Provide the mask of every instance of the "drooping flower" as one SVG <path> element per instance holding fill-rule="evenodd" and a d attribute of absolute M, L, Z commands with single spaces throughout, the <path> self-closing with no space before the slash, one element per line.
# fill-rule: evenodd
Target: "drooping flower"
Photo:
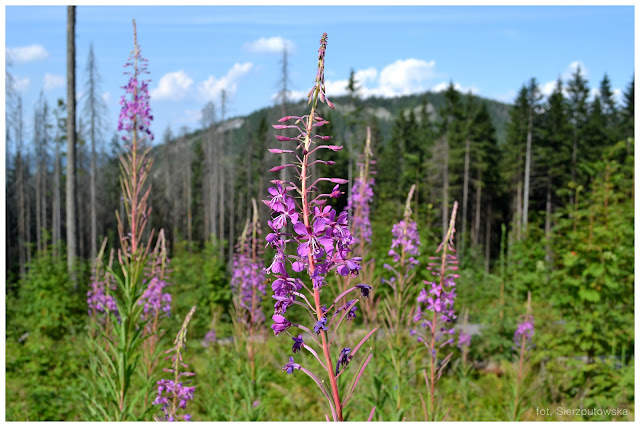
<path fill-rule="evenodd" d="M 371 290 L 372 289 L 371 286 L 363 283 L 361 283 L 356 285 L 357 288 L 360 289 L 362 297 L 364 298 L 368 298 Z"/>
<path fill-rule="evenodd" d="M 292 349 L 292 352 L 295 353 L 300 352 L 301 349 L 304 343 L 303 342 L 302 335 L 298 335 L 297 337 L 292 337 L 292 339 L 294 342 Z"/>
<path fill-rule="evenodd" d="M 286 374 L 292 374 L 294 369 L 300 369 L 301 365 L 294 362 L 294 360 L 293 356 L 290 356 L 289 361 L 288 363 L 284 365 L 282 369 L 288 373 Z"/>
<path fill-rule="evenodd" d="M 350 361 L 349 355 L 352 349 L 348 347 L 344 347 L 346 348 L 343 348 L 338 358 L 338 360 L 336 364 L 336 373 L 334 374 L 338 375 L 338 371 L 339 373 L 341 367 L 346 367 L 347 365 Z"/>
<path fill-rule="evenodd" d="M 316 334 L 320 334 L 320 331 L 325 331 L 328 329 L 326 324 L 327 320 L 327 318 L 323 316 L 321 319 L 316 322 L 314 326 L 314 330 Z"/>
<path fill-rule="evenodd" d="M 276 314 L 272 315 L 272 319 L 274 323 L 271 327 L 274 332 L 276 336 L 280 333 L 288 329 L 292 325 L 284 316 Z"/>

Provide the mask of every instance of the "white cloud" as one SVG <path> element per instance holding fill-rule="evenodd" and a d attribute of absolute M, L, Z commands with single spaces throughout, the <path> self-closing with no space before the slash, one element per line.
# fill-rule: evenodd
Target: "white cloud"
<path fill-rule="evenodd" d="M 587 78 L 589 74 L 587 69 L 584 64 L 580 61 L 572 61 L 562 75 L 563 81 L 567 81 L 571 79 L 573 75 L 576 71 L 579 66 L 581 73 L 583 77 Z"/>
<path fill-rule="evenodd" d="M 110 92 L 106 92 L 102 94 L 102 98 L 105 104 L 107 104 L 109 103 L 111 99 L 111 95 Z"/>
<path fill-rule="evenodd" d="M 360 88 L 359 92 L 360 96 L 366 98 L 372 96 L 392 97 L 422 92 L 426 90 L 427 83 L 439 75 L 435 71 L 435 61 L 426 61 L 418 59 L 411 58 L 403 60 L 398 60 L 384 67 L 380 72 L 374 67 L 356 71 L 355 78 L 357 83 Z M 348 78 L 339 80 L 326 80 L 325 85 L 329 96 L 339 96 L 347 94 Z"/>
<path fill-rule="evenodd" d="M 44 59 L 48 57 L 48 53 L 45 48 L 41 45 L 37 44 L 32 45 L 12 48 L 7 48 L 6 50 L 10 60 L 17 63 L 21 63 L 35 61 Z"/>
<path fill-rule="evenodd" d="M 586 67 L 583 62 L 579 61 L 572 61 L 567 67 L 559 76 L 563 83 L 563 94 L 566 96 L 568 92 L 566 83 L 573 78 L 573 75 L 576 71 L 579 66 L 581 74 L 584 78 L 588 78 L 588 71 Z M 540 84 L 540 90 L 543 95 L 547 97 L 551 95 L 555 89 L 557 85 L 557 78 L 556 80 L 550 81 Z"/>
<path fill-rule="evenodd" d="M 474 86 L 464 87 L 458 83 L 454 83 L 453 86 L 457 91 L 465 94 L 471 92 L 472 94 L 476 94 L 480 91 Z M 444 81 L 437 84 L 430 89 L 433 92 L 441 92 L 446 90 L 449 86 L 450 82 Z"/>
<path fill-rule="evenodd" d="M 550 81 L 540 85 L 540 91 L 543 95 L 547 97 L 551 95 L 556 88 L 557 84 L 557 81 Z"/>
<path fill-rule="evenodd" d="M 179 100 L 184 98 L 187 94 L 189 89 L 194 81 L 182 70 L 179 71 L 168 73 L 160 78 L 157 88 L 153 89 L 150 94 L 152 98 L 159 99 L 166 99 Z"/>
<path fill-rule="evenodd" d="M 64 76 L 46 73 L 44 77 L 44 90 L 49 91 L 61 87 L 65 86 L 65 81 Z"/>
<path fill-rule="evenodd" d="M 30 79 L 28 77 L 22 78 L 19 77 L 14 75 L 13 82 L 13 86 L 16 91 L 20 92 L 25 91 L 28 87 L 30 83 Z"/>
<path fill-rule="evenodd" d="M 449 83 L 445 81 L 434 86 L 433 79 L 443 76 L 435 71 L 435 61 L 426 61 L 413 58 L 399 60 L 387 65 L 380 72 L 373 67 L 355 71 L 355 77 L 359 90 L 359 95 L 364 98 L 372 96 L 391 97 L 420 93 L 427 90 L 438 91 L 446 89 Z M 336 80 L 325 80 L 326 92 L 330 98 L 347 94 L 348 78 Z M 455 82 L 454 86 L 457 90 L 465 93 L 470 91 L 476 95 L 479 91 L 475 86 L 464 87 Z M 298 100 L 306 97 L 307 91 L 292 91 L 288 98 L 292 100 Z M 277 100 L 277 93 L 272 98 Z"/>
<path fill-rule="evenodd" d="M 361 85 L 362 85 L 368 82 L 374 82 L 378 75 L 378 71 L 373 67 L 371 67 L 366 69 L 357 71 L 355 74 L 355 80 Z"/>
<path fill-rule="evenodd" d="M 208 79 L 199 83 L 198 86 L 199 92 L 203 99 L 210 100 L 219 99 L 220 95 L 222 89 L 226 89 L 227 95 L 233 95 L 237 89 L 237 81 L 252 69 L 253 63 L 247 62 L 242 64 L 237 63 L 229 70 L 225 76 L 218 78 L 212 75 L 208 77 Z"/>
<path fill-rule="evenodd" d="M 623 93 L 621 89 L 617 88 L 616 88 L 612 90 L 614 99 L 616 100 L 616 103 L 621 104 L 623 101 Z"/>
<path fill-rule="evenodd" d="M 288 53 L 295 51 L 295 44 L 291 40 L 278 36 L 274 37 L 266 38 L 261 38 L 249 43 L 245 43 L 244 48 L 252 52 L 261 53 L 281 53 L 286 46 Z"/>
<path fill-rule="evenodd" d="M 408 95 L 409 94 L 423 91 L 425 89 L 423 85 L 426 81 L 436 77 L 435 68 L 435 61 L 425 62 L 427 61 L 410 58 L 405 60 L 398 60 L 387 66 L 380 72 L 379 83 L 379 88 L 381 95 L 386 96 Z"/>

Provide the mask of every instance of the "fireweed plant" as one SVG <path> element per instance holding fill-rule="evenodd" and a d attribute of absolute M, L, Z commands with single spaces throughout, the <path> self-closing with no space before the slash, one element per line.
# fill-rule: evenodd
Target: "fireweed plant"
<path fill-rule="evenodd" d="M 256 361 L 262 350 L 260 346 L 256 346 L 256 335 L 263 331 L 265 317 L 261 307 L 266 294 L 266 274 L 262 254 L 261 231 L 256 201 L 252 199 L 253 214 L 251 221 L 247 221 L 238 242 L 236 251 L 234 255 L 231 285 L 233 293 L 233 306 L 232 319 L 234 326 L 234 341 L 235 351 L 238 356 L 232 362 L 228 369 L 229 381 L 227 385 L 233 389 L 233 395 L 242 397 L 231 404 L 230 415 L 237 412 L 245 419 L 253 421 L 260 419 L 263 408 L 260 404 L 264 390 L 262 382 L 266 372 Z"/>
<path fill-rule="evenodd" d="M 352 227 L 351 227 L 354 243 L 353 254 L 362 258 L 359 282 L 375 283 L 374 275 L 375 259 L 367 259 L 371 242 L 372 232 L 370 220 L 370 206 L 373 200 L 375 180 L 372 176 L 376 174 L 374 167 L 376 162 L 372 159 L 371 142 L 371 130 L 368 126 L 364 150 L 360 155 L 357 163 L 359 174 L 354 183 L 351 197 L 348 201 L 346 212 L 353 212 Z M 363 299 L 360 306 L 363 316 L 365 328 L 374 322 L 376 311 L 374 292 L 372 288 L 370 292 L 370 298 Z M 338 276 L 341 293 L 351 287 L 353 278 L 349 276 Z"/>
<path fill-rule="evenodd" d="M 411 204 L 416 185 L 412 185 L 407 196 L 403 218 L 392 227 L 392 242 L 388 254 L 392 260 L 392 264 L 384 263 L 383 268 L 393 275 L 388 279 L 381 278 L 382 285 L 388 285 L 390 289 L 385 295 L 380 297 L 379 305 L 382 313 L 382 323 L 387 350 L 382 355 L 383 362 L 392 369 L 387 371 L 391 374 L 377 380 L 382 386 L 382 399 L 389 399 L 392 405 L 386 412 L 390 420 L 402 420 L 405 410 L 413 404 L 404 400 L 411 377 L 410 364 L 416 345 L 409 338 L 409 330 L 411 326 L 413 302 L 417 295 L 418 288 L 414 283 L 416 268 L 420 264 L 417 258 L 420 254 L 420 241 L 417 224 L 412 218 Z"/>
<path fill-rule="evenodd" d="M 337 331 L 343 321 L 355 318 L 359 299 L 357 295 L 342 306 L 337 303 L 344 297 L 354 292 L 366 299 L 370 285 L 359 283 L 342 293 L 332 301 L 323 302 L 321 298 L 327 275 L 332 272 L 345 276 L 358 276 L 361 258 L 350 256 L 353 239 L 348 226 L 346 211 L 337 215 L 335 210 L 327 204 L 328 199 L 342 196 L 338 186 L 348 181 L 337 178 L 317 178 L 312 183 L 309 168 L 314 163 L 333 164 L 322 160 L 310 161 L 310 156 L 320 150 L 340 151 L 343 147 L 322 144 L 332 137 L 316 135 L 315 129 L 328 123 L 317 113 L 318 100 L 334 108 L 325 93 L 324 72 L 327 33 L 320 40 L 318 67 L 314 85 L 308 95 L 311 110 L 307 116 L 284 116 L 274 128 L 278 130 L 293 129 L 300 133 L 295 137 L 276 136 L 276 140 L 290 143 L 293 149 L 269 149 L 270 153 L 294 156 L 297 162 L 274 167 L 270 172 L 276 172 L 286 168 L 295 168 L 298 174 L 298 182 L 271 181 L 275 186 L 268 189 L 271 199 L 264 202 L 271 208 L 272 218 L 268 223 L 272 231 L 265 238 L 276 252 L 272 264 L 265 270 L 276 278 L 271 285 L 276 303 L 271 327 L 275 335 L 287 335 L 292 338 L 292 354 L 305 350 L 313 355 L 329 379 L 329 387 L 310 370 L 295 361 L 294 355 L 282 368 L 291 375 L 297 370 L 302 371 L 314 381 L 327 400 L 334 421 L 343 421 L 343 409 L 348 403 L 372 355 L 369 349 L 350 385 L 346 390 L 346 397 L 340 396 L 338 382 L 354 356 L 375 330 L 370 331 L 355 347 L 340 346 L 336 341 Z M 302 307 L 310 317 L 310 326 L 293 323 L 286 318 L 292 306 Z M 320 194 L 309 200 L 319 181 L 327 181 L 336 184 L 330 194 Z M 292 277 L 292 273 L 303 273 L 308 276 L 308 282 Z M 295 253 L 287 253 L 287 245 L 295 247 Z M 304 335 L 289 331 L 294 328 L 307 333 Z M 294 191 L 300 196 L 297 201 L 289 193 Z M 293 233 L 286 232 L 288 224 L 292 226 Z"/>
<path fill-rule="evenodd" d="M 522 316 L 520 323 L 517 326 L 514 336 L 514 350 L 517 351 L 519 360 L 518 365 L 518 369 L 513 388 L 514 392 L 512 407 L 510 412 L 511 420 L 515 421 L 519 420 L 523 408 L 521 408 L 521 389 L 527 373 L 527 364 L 528 354 L 532 344 L 532 340 L 534 333 L 534 319 L 531 306 L 531 293 L 529 290 L 528 294 L 526 314 Z"/>
<path fill-rule="evenodd" d="M 183 352 L 186 348 L 187 336 L 187 327 L 197 307 L 193 306 L 185 318 L 174 342 L 174 347 L 166 351 L 166 353 L 174 353 L 164 359 L 171 359 L 171 367 L 162 369 L 167 373 L 172 374 L 172 378 L 158 381 L 157 396 L 152 404 L 160 406 L 163 413 L 162 417 L 155 416 L 156 421 L 177 421 L 180 417 L 185 421 L 191 421 L 191 415 L 187 413 L 180 415 L 177 412 L 183 412 L 186 408 L 188 401 L 193 399 L 195 390 L 195 386 L 189 386 L 190 381 L 181 381 L 181 377 L 190 377 L 196 375 L 193 372 L 181 371 L 181 368 L 189 368 L 183 361 Z"/>
<path fill-rule="evenodd" d="M 121 107 L 118 128 L 126 145 L 126 151 L 121 157 L 121 184 L 127 223 L 126 229 L 121 216 L 116 212 L 120 245 L 117 255 L 121 270 L 120 275 L 110 268 L 105 269 L 110 279 L 115 280 L 116 286 L 106 285 L 101 288 L 106 292 L 103 307 L 108 319 L 98 324 L 99 333 L 88 341 L 91 351 L 90 370 L 93 375 L 89 389 L 91 394 L 85 393 L 88 410 L 96 419 L 120 421 L 142 419 L 147 415 L 140 402 L 153 384 L 149 369 L 153 370 L 153 354 L 142 355 L 151 348 L 141 350 L 143 342 L 147 340 L 146 346 L 156 346 L 158 326 L 154 319 L 159 319 L 160 311 L 168 312 L 170 299 L 163 293 L 166 256 L 163 238 L 157 246 L 158 250 L 148 266 L 150 251 L 153 235 L 152 231 L 147 242 L 143 242 L 143 235 L 151 210 L 147 203 L 151 188 L 145 184 L 152 164 L 146 142 L 154 138 L 149 128 L 153 118 L 149 105 L 148 80 L 142 79 L 146 72 L 147 60 L 143 58 L 137 40 L 135 21 L 133 21 L 134 47 L 126 66 L 129 79 L 120 103 Z M 145 385 L 134 390 L 133 383 L 136 375 Z"/>
<path fill-rule="evenodd" d="M 448 410 L 442 418 L 435 404 L 435 386 L 451 358 L 453 351 L 444 357 L 439 359 L 439 352 L 448 346 L 453 346 L 455 329 L 451 325 L 456 318 L 454 310 L 454 303 L 456 295 L 455 281 L 459 276 L 456 272 L 458 268 L 458 261 L 455 252 L 454 244 L 455 220 L 458 207 L 458 202 L 454 203 L 446 237 L 435 252 L 441 255 L 431 257 L 428 269 L 434 277 L 433 281 L 424 281 L 428 287 L 421 290 L 417 300 L 417 307 L 413 319 L 416 329 L 412 329 L 411 333 L 419 342 L 424 344 L 427 350 L 428 370 L 423 371 L 429 395 L 426 401 L 421 396 L 425 420 L 433 421 L 447 417 Z"/>

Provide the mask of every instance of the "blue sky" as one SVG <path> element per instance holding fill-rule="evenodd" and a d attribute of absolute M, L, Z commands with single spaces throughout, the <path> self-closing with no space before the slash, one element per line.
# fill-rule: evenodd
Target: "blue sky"
<path fill-rule="evenodd" d="M 312 85 L 316 70 L 318 41 L 324 31 L 329 37 L 326 59 L 327 93 L 329 97 L 342 94 L 351 69 L 355 70 L 362 86 L 362 95 L 394 96 L 441 89 L 451 80 L 463 91 L 470 90 L 481 96 L 511 102 L 520 86 L 531 77 L 536 77 L 544 92 L 550 92 L 559 75 L 566 80 L 578 64 L 585 70 L 591 88 L 596 88 L 606 71 L 617 93 L 626 89 L 634 72 L 634 11 L 632 6 L 602 7 L 598 6 L 545 7 L 503 6 L 423 6 L 419 7 L 363 6 L 288 7 L 276 6 L 191 6 L 185 7 L 163 6 L 78 6 L 76 20 L 77 90 L 82 93 L 86 79 L 85 69 L 90 42 L 94 47 L 102 80 L 101 91 L 109 109 L 110 134 L 114 133 L 119 107 L 120 87 L 127 81 L 121 69 L 132 48 L 132 19 L 136 18 L 142 54 L 149 60 L 152 99 L 151 104 L 155 119 L 152 129 L 158 138 L 169 124 L 175 133 L 180 127 L 199 128 L 199 111 L 209 99 L 219 104 L 221 87 L 226 87 L 228 94 L 227 116 L 242 115 L 274 103 L 274 94 L 278 92 L 283 45 L 288 45 L 291 97 L 302 97 Z M 10 70 L 24 99 L 25 121 L 30 129 L 32 110 L 42 89 L 50 104 L 66 94 L 65 83 L 66 8 L 62 6 L 6 6 L 6 53 L 14 59 Z"/>

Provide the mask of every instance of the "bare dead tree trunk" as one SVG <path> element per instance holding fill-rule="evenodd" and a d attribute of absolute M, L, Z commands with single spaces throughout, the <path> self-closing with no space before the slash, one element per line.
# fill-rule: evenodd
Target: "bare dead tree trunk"
<path fill-rule="evenodd" d="M 443 169 L 443 181 L 442 196 L 443 200 L 442 205 L 442 240 L 445 241 L 448 228 L 448 213 L 449 179 L 449 172 L 448 168 L 449 156 L 449 144 L 448 137 L 445 137 L 444 142 Z"/>
<path fill-rule="evenodd" d="M 469 182 L 469 175 L 470 153 L 470 137 L 471 136 L 467 135 L 465 143 L 464 171 L 463 182 L 463 192 L 462 215 L 462 220 L 461 247 L 461 252 L 463 252 L 466 247 L 466 243 L 468 239 L 466 226 L 467 222 L 467 215 L 468 213 L 467 208 L 468 204 Z"/>
<path fill-rule="evenodd" d="M 53 253 L 53 257 L 59 257 L 58 248 L 61 238 L 61 210 L 60 189 L 61 169 L 60 140 L 59 129 L 56 130 L 55 145 L 55 159 L 53 183 L 53 196 L 52 219 L 52 231 Z"/>
<path fill-rule="evenodd" d="M 17 186 L 18 224 L 18 240 L 19 262 L 20 275 L 23 279 L 26 275 L 25 244 L 26 232 L 25 219 L 26 215 L 25 208 L 25 192 L 23 163 L 22 159 L 21 150 L 20 147 L 17 152 L 16 159 Z"/>
<path fill-rule="evenodd" d="M 473 246 L 476 246 L 478 244 L 480 232 L 481 213 L 482 191 L 482 170 L 480 167 L 478 170 L 478 175 L 476 185 L 475 222 L 475 228 L 472 239 Z"/>
<path fill-rule="evenodd" d="M 224 257 L 224 227 L 225 219 L 224 215 L 225 207 L 225 187 L 224 164 L 225 131 L 225 125 L 226 91 L 223 89 L 221 93 L 221 119 L 220 124 L 221 128 L 220 135 L 220 142 L 218 156 L 218 163 L 219 167 L 218 176 L 219 213 L 218 217 L 219 233 L 219 254 L 221 261 Z M 233 242 L 229 242 L 229 245 L 233 246 Z"/>
<path fill-rule="evenodd" d="M 230 220 L 229 235 L 228 256 L 228 260 L 231 266 L 233 255 L 235 236 L 235 193 L 234 189 L 235 175 L 235 169 L 232 165 L 229 168 L 229 178 L 228 183 L 230 199 Z M 230 141 L 228 145 L 228 154 L 227 158 L 229 161 L 233 161 L 233 153 L 231 147 L 232 134 L 230 134 Z"/>
<path fill-rule="evenodd" d="M 77 287 L 77 279 L 75 271 L 75 260 L 77 255 L 76 210 L 76 201 L 75 197 L 76 189 L 76 172 L 75 168 L 76 160 L 75 156 L 76 134 L 76 123 L 75 62 L 75 6 L 67 6 L 67 104 L 68 108 L 67 123 L 67 176 L 66 184 L 67 258 L 67 264 L 69 273 L 74 286 Z"/>
<path fill-rule="evenodd" d="M 25 171 L 24 181 L 25 213 L 26 244 L 26 262 L 29 266 L 31 262 L 31 245 L 32 241 L 31 234 L 31 200 L 29 188 L 30 174 L 30 154 L 28 150 L 27 150 L 24 167 Z"/>
<path fill-rule="evenodd" d="M 187 210 L 187 235 L 188 249 L 191 253 L 192 243 L 192 180 L 191 157 L 191 147 L 185 135 L 184 138 L 184 149 L 186 153 L 187 158 L 186 167 L 186 178 Z"/>
<path fill-rule="evenodd" d="M 42 199 L 41 204 L 41 225 L 42 229 L 41 233 L 42 241 L 42 249 L 44 254 L 47 255 L 47 246 L 48 242 L 47 235 L 47 186 L 48 162 L 47 155 L 47 145 L 49 136 L 48 133 L 48 105 L 45 99 L 42 108 L 42 118 L 41 116 L 42 124 L 42 153 L 40 170 L 41 168 L 41 195 Z"/>

